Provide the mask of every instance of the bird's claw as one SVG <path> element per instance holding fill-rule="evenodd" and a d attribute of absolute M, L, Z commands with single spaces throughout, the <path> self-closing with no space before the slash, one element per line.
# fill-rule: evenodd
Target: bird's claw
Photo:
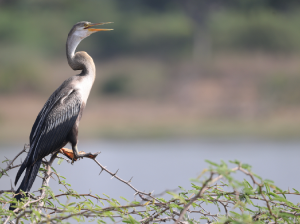
<path fill-rule="evenodd" d="M 100 151 L 96 153 L 92 154 L 91 152 L 89 156 L 88 154 L 88 158 L 95 159 L 101 152 Z"/>
<path fill-rule="evenodd" d="M 73 152 L 73 150 L 65 148 L 63 148 L 58 151 L 67 157 L 72 161 L 71 164 L 73 164 L 73 163 L 81 158 L 86 157 L 91 159 L 95 159 L 101 152 L 93 153 L 95 154 L 90 153 L 86 153 L 83 151 L 81 151 L 80 150 L 78 158 Z"/>

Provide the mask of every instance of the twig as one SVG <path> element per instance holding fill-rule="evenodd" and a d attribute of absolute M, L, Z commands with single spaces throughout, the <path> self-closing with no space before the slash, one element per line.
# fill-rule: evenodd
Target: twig
<path fill-rule="evenodd" d="M 20 166 L 21 165 L 12 166 L 14 161 L 23 153 L 27 151 L 25 150 L 29 147 L 27 146 L 29 145 L 25 144 L 23 150 L 22 150 L 11 160 L 9 162 L 6 168 L 1 171 L 0 173 L 3 175 L 9 170 Z"/>
<path fill-rule="evenodd" d="M 190 205 L 200 197 L 201 197 L 204 192 L 206 187 L 212 179 L 213 177 L 213 172 L 211 172 L 210 176 L 204 183 L 202 187 L 197 194 L 197 195 L 194 196 L 190 201 L 184 208 L 180 213 L 180 215 L 178 219 L 176 220 L 175 224 L 178 224 L 181 220 L 188 209 L 189 209 Z"/>
<path fill-rule="evenodd" d="M 138 190 L 134 187 L 133 186 L 130 182 L 131 182 L 132 178 L 128 181 L 126 181 L 116 175 L 118 171 L 118 170 L 114 173 L 113 173 L 110 171 L 100 163 L 94 158 L 92 159 L 100 166 L 102 170 L 101 169 L 101 173 L 103 170 L 110 174 L 113 178 L 114 177 L 120 181 L 124 183 L 134 190 L 136 192 L 135 195 L 138 194 L 142 199 L 143 200 L 150 201 L 142 196 L 144 195 L 151 198 L 156 201 L 158 202 L 162 202 L 160 200 L 152 196 L 151 197 L 151 193 L 145 193 Z"/>

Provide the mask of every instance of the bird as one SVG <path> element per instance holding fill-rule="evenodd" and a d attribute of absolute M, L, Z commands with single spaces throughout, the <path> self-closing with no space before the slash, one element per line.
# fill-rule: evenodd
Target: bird
<path fill-rule="evenodd" d="M 66 55 L 69 66 L 74 70 L 81 70 L 81 73 L 73 76 L 64 81 L 52 94 L 46 102 L 37 117 L 32 127 L 29 138 L 30 146 L 28 153 L 24 161 L 20 167 L 15 178 L 15 185 L 16 185 L 22 173 L 26 170 L 24 177 L 19 187 L 15 193 L 16 200 L 19 201 L 25 196 L 20 191 L 29 192 L 37 175 L 43 159 L 46 156 L 57 152 L 68 143 L 71 144 L 75 159 L 95 155 L 90 153 L 79 153 L 77 145 L 78 141 L 78 129 L 81 118 L 89 96 L 90 91 L 94 82 L 96 74 L 95 64 L 91 56 L 87 53 L 83 51 L 75 52 L 77 47 L 82 40 L 90 35 L 99 31 L 109 31 L 114 29 L 102 29 L 94 28 L 95 26 L 107 24 L 112 22 L 93 23 L 85 21 L 82 21 L 75 24 L 70 31 L 67 38 L 66 47 Z M 11 203 L 9 210 L 15 210 L 16 203 Z"/>

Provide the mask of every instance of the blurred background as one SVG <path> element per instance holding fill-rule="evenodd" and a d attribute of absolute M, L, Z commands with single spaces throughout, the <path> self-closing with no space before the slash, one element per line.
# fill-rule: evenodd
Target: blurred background
<path fill-rule="evenodd" d="M 42 0 L 0 0 L 0 145 L 1 157 L 13 158 L 28 140 L 32 125 L 37 115 L 52 92 L 67 78 L 76 74 L 68 65 L 65 55 L 65 44 L 68 33 L 73 25 L 79 21 L 102 22 L 115 22 L 102 27 L 115 29 L 114 31 L 97 33 L 82 41 L 77 50 L 85 50 L 92 56 L 97 67 L 97 76 L 79 128 L 79 149 L 87 152 L 103 151 L 98 160 L 113 171 L 120 167 L 120 176 L 129 179 L 134 176 L 134 186 L 141 190 L 160 192 L 166 189 L 175 189 L 178 185 L 189 187 L 189 178 L 196 177 L 206 165 L 204 159 L 216 161 L 238 159 L 254 165 L 254 171 L 266 178 L 275 180 L 279 187 L 300 188 L 300 183 L 297 172 L 300 168 L 299 162 L 300 132 L 300 0 L 294 0 L 150 0 L 146 1 L 134 0 Z M 115 180 L 109 181 L 108 176 L 94 178 L 100 171 L 86 159 L 72 166 L 66 163 L 56 169 L 71 180 L 73 188 L 84 194 L 90 189 L 99 194 L 106 193 L 112 196 L 122 195 L 131 199 L 133 193 Z M 7 179 L 2 178 L 1 186 L 11 187 L 9 179 L 14 179 L 15 172 Z M 36 182 L 33 189 L 37 189 L 40 185 Z M 81 177 L 80 182 L 74 172 Z"/>
<path fill-rule="evenodd" d="M 110 1 L 48 0 L 42 1 L 0 0 L 0 142 L 4 143 L 17 142 L 27 142 L 31 127 L 38 113 L 49 96 L 65 79 L 77 73 L 69 68 L 65 55 L 65 44 L 67 35 L 70 29 L 76 22 L 84 20 L 94 22 L 111 21 L 115 23 L 104 26 L 115 30 L 93 35 L 80 44 L 78 50 L 85 50 L 94 58 L 97 69 L 97 76 L 80 128 L 80 139 L 145 139 L 169 138 L 244 137 L 296 139 L 300 136 L 300 3 L 296 0 L 283 1 L 277 0 L 225 0 L 154 0 L 148 1 L 130 0 L 124 1 L 118 0 Z"/>

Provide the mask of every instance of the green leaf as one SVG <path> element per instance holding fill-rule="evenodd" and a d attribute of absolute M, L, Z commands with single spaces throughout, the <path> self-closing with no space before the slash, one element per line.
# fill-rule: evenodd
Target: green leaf
<path fill-rule="evenodd" d="M 248 164 L 242 164 L 241 167 L 249 171 L 251 170 L 252 166 Z"/>
<path fill-rule="evenodd" d="M 211 165 L 218 167 L 220 166 L 218 164 L 208 160 L 205 160 L 205 162 L 210 164 Z"/>
<path fill-rule="evenodd" d="M 59 165 L 62 163 L 64 159 L 60 158 L 57 163 Z"/>
<path fill-rule="evenodd" d="M 264 184 L 267 192 L 268 193 L 272 192 L 270 190 L 270 189 L 269 185 L 270 184 L 266 183 Z"/>
<path fill-rule="evenodd" d="M 240 165 L 240 161 L 236 160 L 232 161 L 234 160 L 229 160 L 229 162 L 233 164 Z"/>
<path fill-rule="evenodd" d="M 252 173 L 252 175 L 259 179 L 261 182 L 263 179 L 261 177 L 256 174 Z"/>
<path fill-rule="evenodd" d="M 274 184 L 274 181 L 267 179 L 266 179 L 263 181 L 269 184 Z"/>
<path fill-rule="evenodd" d="M 183 187 L 179 186 L 178 186 L 182 191 L 186 191 Z"/>
<path fill-rule="evenodd" d="M 56 174 L 57 172 L 52 166 L 51 168 Z"/>
<path fill-rule="evenodd" d="M 137 201 L 132 201 L 131 204 L 135 205 L 139 205 L 141 203 Z"/>
<path fill-rule="evenodd" d="M 71 206 L 77 203 L 75 202 L 71 202 L 73 203 L 70 203 L 66 206 Z"/>
<path fill-rule="evenodd" d="M 141 224 L 130 215 L 128 215 L 128 217 L 123 219 L 122 221 L 125 223 L 134 224 Z"/>
<path fill-rule="evenodd" d="M 253 188 L 251 184 L 245 179 L 244 180 L 244 184 L 245 182 L 248 186 L 248 187 L 252 189 Z"/>
<path fill-rule="evenodd" d="M 33 213 L 39 218 L 37 219 L 41 219 L 41 216 L 39 212 L 35 210 L 32 210 L 32 214 Z"/>
<path fill-rule="evenodd" d="M 125 198 L 121 196 L 119 197 L 127 202 L 128 202 L 130 201 Z"/>
<path fill-rule="evenodd" d="M 245 196 L 246 200 L 249 204 L 254 205 L 252 201 L 253 200 L 249 200 L 251 199 L 246 195 Z"/>
<path fill-rule="evenodd" d="M 103 193 L 103 195 L 107 197 L 107 198 L 111 198 L 109 196 Z"/>
<path fill-rule="evenodd" d="M 47 204 L 50 205 L 50 207 L 54 207 L 54 205 L 49 199 L 45 198 L 45 200 L 44 198 L 45 202 L 49 203 Z"/>
<path fill-rule="evenodd" d="M 88 200 L 93 206 L 94 204 L 89 198 Z"/>

